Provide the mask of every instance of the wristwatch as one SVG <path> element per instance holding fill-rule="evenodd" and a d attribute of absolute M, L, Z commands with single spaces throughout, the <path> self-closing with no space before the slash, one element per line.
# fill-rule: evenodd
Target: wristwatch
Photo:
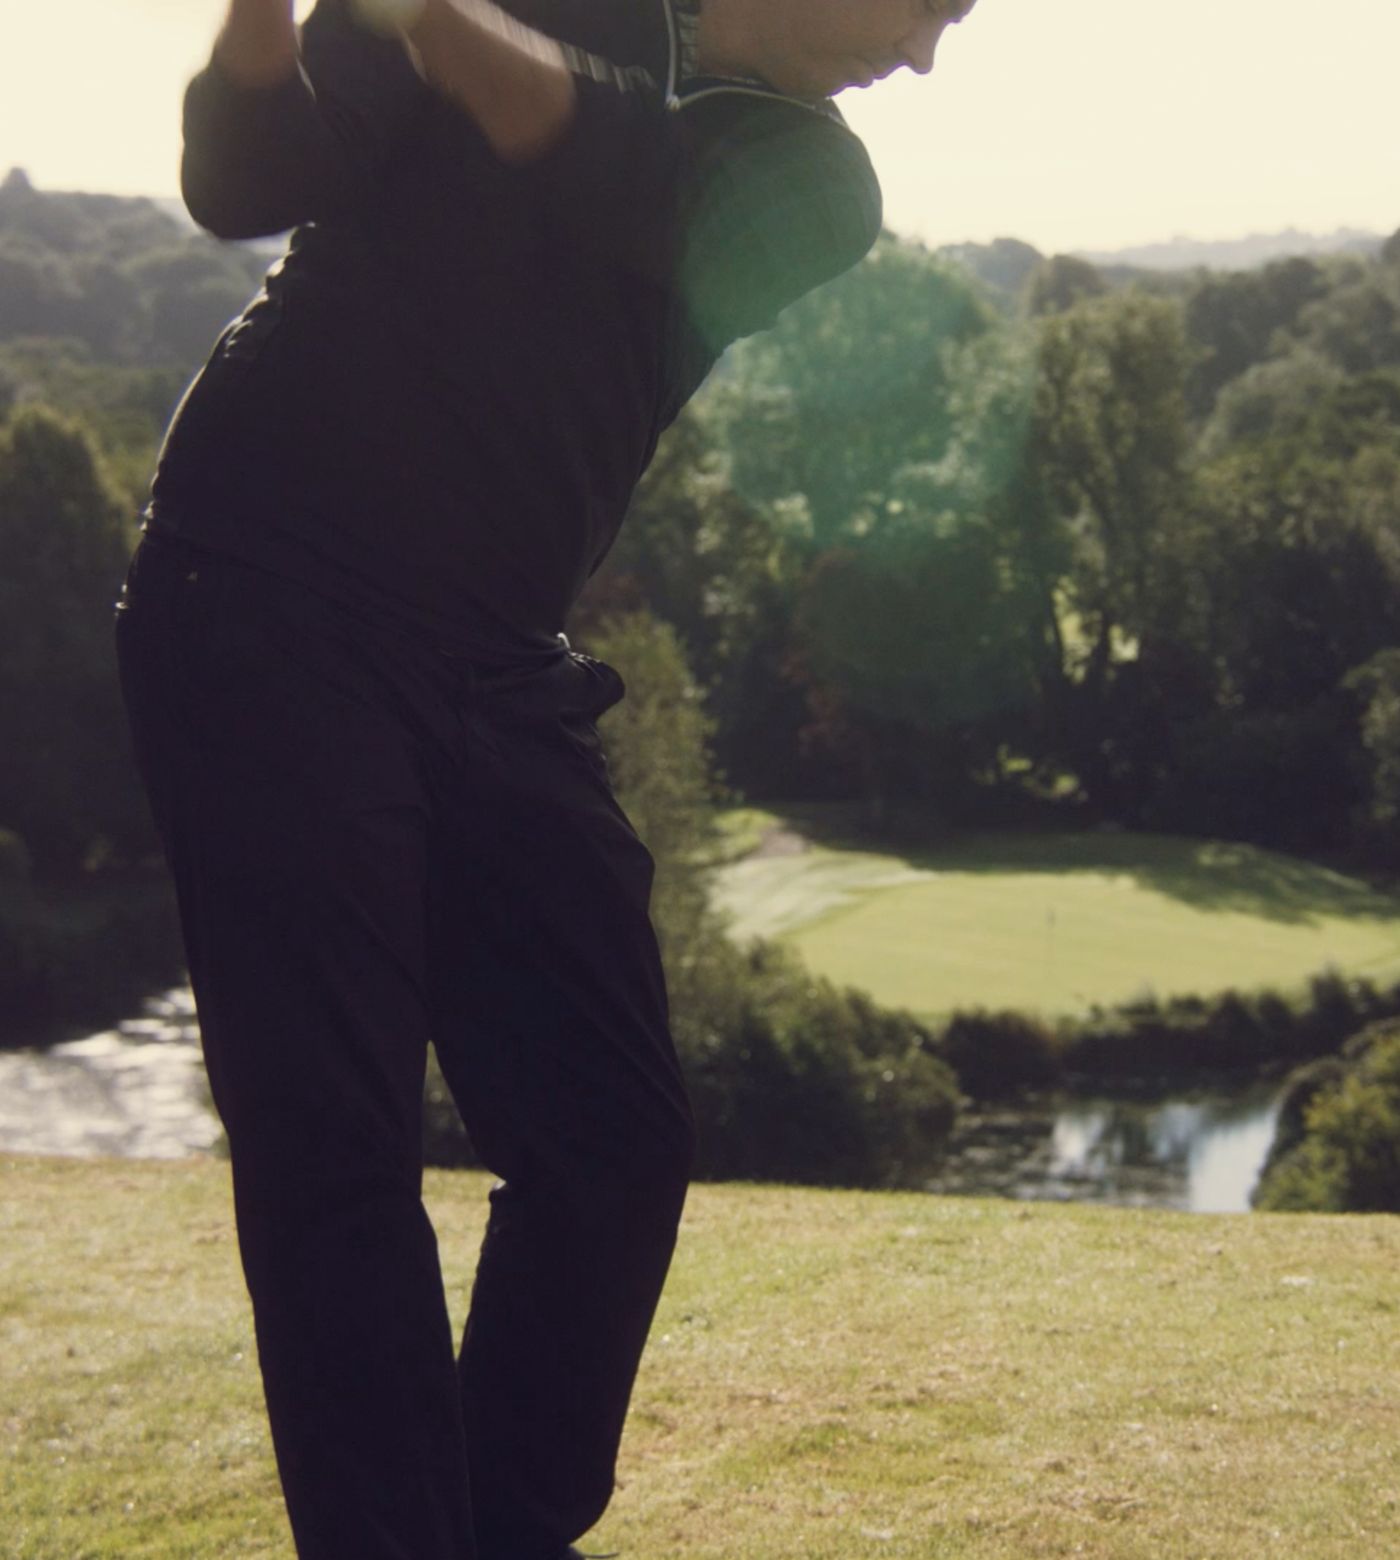
<path fill-rule="evenodd" d="M 358 19 L 367 27 L 377 32 L 391 35 L 401 33 L 415 25 L 422 16 L 427 6 L 427 0 L 353 0 L 353 6 Z"/>

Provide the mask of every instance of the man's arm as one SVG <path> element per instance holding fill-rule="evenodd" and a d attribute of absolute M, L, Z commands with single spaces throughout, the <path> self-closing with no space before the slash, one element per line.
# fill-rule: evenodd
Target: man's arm
<path fill-rule="evenodd" d="M 272 234 L 342 209 L 378 173 L 430 96 L 397 42 L 375 37 L 352 25 L 344 0 L 320 0 L 300 41 L 292 17 L 292 0 L 231 0 L 208 66 L 193 79 L 185 95 L 181 186 L 187 207 L 198 223 L 222 238 L 245 238 Z M 319 97 L 313 88 L 323 77 L 332 87 Z M 302 68 L 303 46 L 312 78 Z"/>
<path fill-rule="evenodd" d="M 796 104 L 775 104 L 720 97 L 686 106 L 683 115 L 711 115 L 711 133 L 699 137 L 707 150 L 690 169 L 685 196 L 684 235 L 675 281 L 694 324 L 716 355 L 736 339 L 770 327 L 782 309 L 859 262 L 877 240 L 882 222 L 881 190 L 862 144 L 842 125 Z"/>
<path fill-rule="evenodd" d="M 229 7 L 214 46 L 214 55 L 233 85 L 249 88 L 266 87 L 285 80 L 296 72 L 298 64 L 298 47 L 291 0 L 230 0 Z"/>
<path fill-rule="evenodd" d="M 562 47 L 515 22 L 488 0 L 427 0 L 406 38 L 378 36 L 355 21 L 350 0 L 320 0 L 299 41 L 290 0 L 231 0 L 209 64 L 192 82 L 185 99 L 182 189 L 189 211 L 201 225 L 222 238 L 265 236 L 334 213 L 354 201 L 404 143 L 406 131 L 424 112 L 428 84 L 473 119 L 498 157 L 517 163 L 537 158 L 561 137 L 572 120 L 577 92 Z"/>
<path fill-rule="evenodd" d="M 577 101 L 575 80 L 560 44 L 514 20 L 490 0 L 425 0 L 420 15 L 403 33 L 427 81 L 475 122 L 497 155 L 508 162 L 530 162 L 551 148 L 570 127 Z"/>

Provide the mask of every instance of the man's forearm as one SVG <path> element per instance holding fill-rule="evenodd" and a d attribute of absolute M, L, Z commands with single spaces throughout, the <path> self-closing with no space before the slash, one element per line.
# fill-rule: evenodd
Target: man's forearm
<path fill-rule="evenodd" d="M 240 86 L 255 87 L 270 85 L 289 76 L 297 67 L 298 47 L 291 0 L 229 0 L 228 9 L 214 48 L 215 57 L 230 79 Z"/>
<path fill-rule="evenodd" d="M 554 41 L 518 23 L 488 0 L 427 0 L 420 15 L 404 32 L 428 82 L 467 113 L 477 124 L 500 157 L 509 161 L 526 162 L 544 153 L 564 133 L 574 113 L 577 89 L 561 49 Z"/>

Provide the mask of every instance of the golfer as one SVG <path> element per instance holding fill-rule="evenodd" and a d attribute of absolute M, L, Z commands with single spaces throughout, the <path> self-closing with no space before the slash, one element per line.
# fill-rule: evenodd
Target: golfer
<path fill-rule="evenodd" d="M 279 1472 L 301 1560 L 562 1560 L 606 1508 L 632 1382 L 672 1252 L 692 1157 L 692 1129 L 648 907 L 653 863 L 613 798 L 594 722 L 624 691 L 614 670 L 570 649 L 562 632 L 572 603 L 607 551 L 658 439 L 727 345 L 865 255 L 881 226 L 878 184 L 828 96 L 904 67 L 928 72 L 939 37 L 970 0 L 560 0 L 404 0 L 322 0 L 299 31 L 288 0 L 232 0 L 211 57 L 185 98 L 183 188 L 191 214 L 216 236 L 241 239 L 293 229 L 289 247 L 186 394 L 169 431 L 118 619 L 119 660 L 139 760 L 178 891 L 211 1088 L 228 1134 L 237 1222 Z M 464 1337 L 452 1338 L 435 1237 L 421 1201 L 421 1093 L 431 1043 L 495 1189 Z"/>

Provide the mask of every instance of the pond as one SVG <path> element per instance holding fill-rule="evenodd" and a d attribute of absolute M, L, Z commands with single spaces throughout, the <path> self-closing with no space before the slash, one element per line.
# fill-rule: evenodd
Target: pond
<path fill-rule="evenodd" d="M 928 1185 L 930 1190 L 953 1194 L 999 1195 L 1029 1200 L 1085 1201 L 1209 1212 L 1245 1211 L 1275 1135 L 1285 1087 L 1281 1078 L 1217 1077 L 1190 1090 L 1144 1089 L 1109 1095 L 1101 1086 L 1047 1096 L 1030 1106 L 969 1112 L 958 1124 L 943 1171 Z"/>
<path fill-rule="evenodd" d="M 1117 1093 L 1086 1089 L 1044 1097 L 1024 1106 L 969 1112 L 959 1124 L 941 1172 L 927 1184 L 932 1192 L 1041 1200 L 1086 1201 L 1213 1212 L 1243 1211 L 1273 1139 L 1283 1090 L 1281 1080 L 1217 1079 L 1190 1091 Z M 221 1133 L 207 1099 L 192 997 L 186 988 L 152 997 L 140 1015 L 99 1034 L 39 1049 L 0 1052 L 0 1151 L 161 1158 L 211 1152 Z"/>
<path fill-rule="evenodd" d="M 38 1049 L 0 1051 L 0 1150 L 42 1154 L 147 1158 L 176 1158 L 210 1151 L 222 1133 L 208 1103 L 193 1000 L 189 989 L 176 989 L 149 999 L 141 1014 L 108 1031 Z"/>

